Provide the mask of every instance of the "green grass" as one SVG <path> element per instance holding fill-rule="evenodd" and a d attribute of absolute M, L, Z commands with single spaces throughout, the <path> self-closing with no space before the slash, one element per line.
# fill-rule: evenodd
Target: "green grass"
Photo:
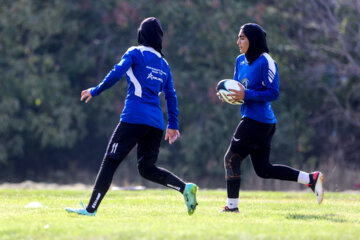
<path fill-rule="evenodd" d="M 96 217 L 79 216 L 66 213 L 64 208 L 68 206 L 77 207 L 79 200 L 88 201 L 91 191 L 39 190 L 0 190 L 0 240 L 15 239 L 134 239 L 267 239 L 327 239 L 360 239 L 360 194 L 338 193 L 326 193 L 323 204 L 319 206 L 316 202 L 314 194 L 307 192 L 240 192 L 240 214 L 228 213 L 218 213 L 226 200 L 226 191 L 205 191 L 200 189 L 198 196 L 199 205 L 197 210 L 193 216 L 188 216 L 182 195 L 172 190 L 118 191 L 109 191 L 102 203 Z M 42 203 L 43 208 L 24 208 L 28 203 L 36 201 Z"/>

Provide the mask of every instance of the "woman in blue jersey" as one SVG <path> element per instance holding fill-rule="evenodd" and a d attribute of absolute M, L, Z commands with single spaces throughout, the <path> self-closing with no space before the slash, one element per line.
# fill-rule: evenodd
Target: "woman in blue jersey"
<path fill-rule="evenodd" d="M 241 163 L 249 154 L 255 171 L 257 175 L 263 178 L 270 178 L 297 182 L 308 185 L 316 194 L 319 205 L 323 199 L 323 174 L 319 172 L 308 173 L 297 170 L 287 166 L 276 164 L 271 164 L 269 160 L 272 136 L 274 135 L 277 121 L 271 106 L 271 102 L 277 99 L 279 95 L 279 76 L 276 62 L 271 58 L 266 41 L 266 33 L 261 26 L 253 23 L 249 23 L 242 26 L 239 33 L 237 43 L 239 47 L 241 55 L 237 57 L 235 67 L 234 80 L 239 81 L 240 91 L 232 90 L 234 93 L 228 95 L 234 97 L 232 101 L 237 102 L 241 100 L 246 101 L 241 106 L 241 120 L 234 133 L 229 147 L 224 157 L 224 163 L 226 175 L 227 189 L 227 205 L 223 208 L 222 212 L 238 212 L 238 203 L 241 178 Z"/>
<path fill-rule="evenodd" d="M 127 94 L 125 105 L 120 120 L 111 137 L 94 185 L 93 191 L 87 207 L 82 204 L 81 208 L 65 208 L 69 212 L 73 212 L 78 214 L 94 216 L 99 205 L 109 188 L 114 174 L 119 165 L 135 145 L 137 146 L 138 170 L 141 176 L 146 179 L 176 190 L 183 193 L 189 216 L 193 214 L 197 206 L 196 195 L 198 187 L 192 183 L 187 183 L 168 171 L 155 165 L 158 155 L 164 128 L 163 114 L 160 103 L 159 94 L 164 91 L 168 113 L 168 124 L 166 129 L 165 138 L 172 145 L 180 135 L 178 128 L 178 113 L 176 92 L 173 85 L 171 70 L 162 53 L 162 41 L 163 33 L 161 25 L 158 19 L 151 17 L 143 20 L 138 30 L 138 41 L 139 45 L 128 49 L 121 59 L 98 86 L 81 91 L 81 99 L 87 103 L 94 97 L 115 84 L 125 73 L 128 85 Z"/>

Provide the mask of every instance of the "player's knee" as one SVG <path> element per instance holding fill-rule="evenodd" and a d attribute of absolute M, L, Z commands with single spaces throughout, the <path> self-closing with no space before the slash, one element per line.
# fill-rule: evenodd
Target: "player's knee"
<path fill-rule="evenodd" d="M 242 158 L 237 154 L 233 152 L 230 150 L 228 150 L 225 155 L 224 158 L 224 166 L 226 175 L 226 179 L 240 179 L 241 177 L 241 163 L 243 158 Z"/>
<path fill-rule="evenodd" d="M 145 164 L 139 163 L 138 166 L 138 171 L 141 176 L 147 179 L 151 176 L 152 170 L 154 166 L 154 165 Z"/>
<path fill-rule="evenodd" d="M 157 155 L 155 154 L 153 155 L 148 155 L 138 159 L 138 171 L 141 176 L 147 179 L 151 178 L 152 173 L 156 170 L 153 170 L 156 168 L 155 164 L 157 159 Z"/>
<path fill-rule="evenodd" d="M 261 166 L 263 167 L 254 168 L 255 172 L 259 177 L 264 178 L 266 179 L 271 178 L 271 166 Z"/>
<path fill-rule="evenodd" d="M 260 177 L 266 179 L 270 178 L 270 175 L 267 173 L 263 171 L 255 171 L 258 177 Z"/>
<path fill-rule="evenodd" d="M 147 171 L 148 171 L 147 167 L 143 164 L 138 164 L 138 170 L 139 174 L 143 177 L 146 176 Z"/>

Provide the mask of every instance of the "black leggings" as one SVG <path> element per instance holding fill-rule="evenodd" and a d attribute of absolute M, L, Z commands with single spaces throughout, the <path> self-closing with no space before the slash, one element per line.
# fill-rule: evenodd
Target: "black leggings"
<path fill-rule="evenodd" d="M 238 198 L 241 180 L 241 164 L 244 158 L 246 158 L 249 154 L 255 171 L 259 177 L 293 181 L 297 181 L 299 171 L 287 166 L 276 164 L 271 164 L 269 160 L 271 147 L 271 141 L 276 129 L 276 124 L 269 124 L 263 123 L 247 118 L 243 118 L 240 122 L 234 134 L 229 147 L 224 158 L 224 162 L 227 184 L 227 192 L 229 198 Z"/>
<path fill-rule="evenodd" d="M 97 209 L 110 186 L 115 172 L 118 167 L 134 146 L 137 145 L 138 170 L 140 175 L 146 179 L 174 189 L 183 192 L 186 184 L 179 178 L 167 170 L 156 166 L 155 163 L 156 163 L 159 151 L 161 139 L 163 135 L 163 131 L 159 129 L 145 125 L 125 123 L 126 122 L 120 122 L 114 131 L 109 143 L 99 171 L 96 179 L 92 195 L 87 208 L 87 212 L 93 212 Z"/>

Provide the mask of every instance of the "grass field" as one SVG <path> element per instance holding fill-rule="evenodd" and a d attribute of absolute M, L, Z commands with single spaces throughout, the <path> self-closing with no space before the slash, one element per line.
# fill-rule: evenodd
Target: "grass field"
<path fill-rule="evenodd" d="M 317 239 L 360 239 L 360 193 L 326 193 L 324 203 L 319 206 L 316 202 L 314 195 L 309 192 L 241 192 L 240 205 L 240 214 L 218 212 L 226 201 L 226 191 L 210 191 L 200 190 L 198 195 L 199 207 L 193 216 L 188 216 L 182 195 L 172 190 L 116 191 L 110 191 L 103 201 L 95 218 L 69 214 L 64 211 L 65 206 L 77 207 L 80 199 L 87 203 L 91 191 L 59 190 L 2 190 L 0 192 L 0 239 L 94 239 L 221 239 Z M 28 203 L 37 201 L 44 206 L 40 208 L 24 208 Z"/>

